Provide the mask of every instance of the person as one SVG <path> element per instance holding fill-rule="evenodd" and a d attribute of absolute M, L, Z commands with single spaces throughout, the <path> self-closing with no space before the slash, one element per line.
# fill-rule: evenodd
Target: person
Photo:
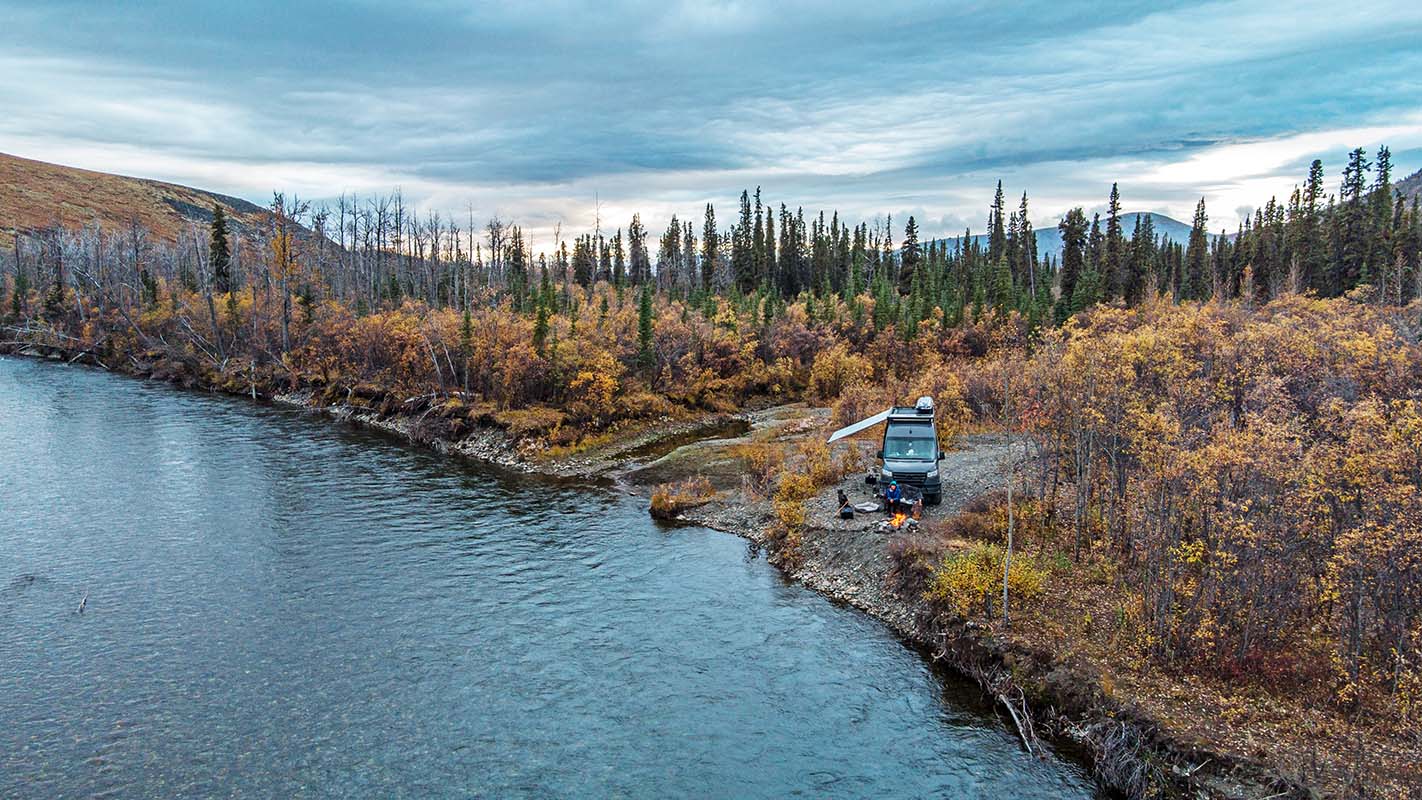
<path fill-rule="evenodd" d="M 854 515 L 854 510 L 850 503 L 847 495 L 843 489 L 839 489 L 837 494 L 839 515 L 842 519 L 852 519 Z"/>
<path fill-rule="evenodd" d="M 891 514 L 897 513 L 902 497 L 902 491 L 899 487 L 896 480 L 892 480 L 885 492 L 885 511 Z"/>

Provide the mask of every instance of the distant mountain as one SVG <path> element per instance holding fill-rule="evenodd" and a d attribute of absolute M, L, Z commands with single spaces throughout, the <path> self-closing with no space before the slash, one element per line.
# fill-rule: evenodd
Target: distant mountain
<path fill-rule="evenodd" d="M 1129 238 L 1133 231 L 1138 217 L 1147 216 L 1152 220 L 1157 237 L 1163 235 L 1172 241 L 1183 244 L 1188 242 L 1191 226 L 1162 214 L 1151 212 L 1130 212 L 1122 214 L 1122 225 L 1125 236 Z M 1050 226 L 1034 230 L 1039 257 L 1049 255 L 1059 258 L 1062 250 L 1062 237 L 1056 225 Z M 989 234 L 978 234 L 970 238 L 986 249 L 988 244 Z M 962 236 L 936 240 L 956 246 Z M 1102 225 L 1104 231 L 1104 219 Z"/>
<path fill-rule="evenodd" d="M 1395 189 L 1409 199 L 1422 197 L 1422 169 L 1395 183 Z"/>
<path fill-rule="evenodd" d="M 169 183 L 84 170 L 0 153 L 0 246 L 9 246 L 15 230 L 35 230 L 57 223 L 70 228 L 78 228 L 96 221 L 107 231 L 119 231 L 135 221 L 161 240 L 176 241 L 179 232 L 194 222 L 204 226 L 211 220 L 213 204 L 221 204 L 234 230 L 243 232 L 260 230 L 269 224 L 270 211 L 247 200 Z"/>

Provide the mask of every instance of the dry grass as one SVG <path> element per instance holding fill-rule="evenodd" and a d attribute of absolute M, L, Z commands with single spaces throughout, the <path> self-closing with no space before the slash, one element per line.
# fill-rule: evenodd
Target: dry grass
<path fill-rule="evenodd" d="M 661 484 L 652 492 L 649 510 L 654 518 L 668 520 L 673 519 L 686 510 L 705 504 L 716 498 L 717 493 L 709 480 L 702 476 L 696 476 L 674 484 Z"/>
<path fill-rule="evenodd" d="M 12 246 L 14 229 L 35 229 L 59 223 L 73 230 L 96 221 L 107 231 L 123 231 L 135 221 L 155 237 L 172 242 L 194 219 L 204 226 L 214 201 L 220 203 L 236 228 L 260 229 L 266 224 L 268 212 L 252 203 L 188 187 L 62 166 L 0 153 L 0 246 Z"/>

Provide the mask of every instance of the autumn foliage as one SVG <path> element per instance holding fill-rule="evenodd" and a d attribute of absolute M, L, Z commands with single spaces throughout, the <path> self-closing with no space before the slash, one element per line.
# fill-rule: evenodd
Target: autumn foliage
<path fill-rule="evenodd" d="M 1287 295 L 1253 311 L 1235 304 L 1147 304 L 1139 308 L 1097 307 L 1045 336 L 1022 366 L 1020 426 L 1045 456 L 1030 478 L 1050 520 L 1062 527 L 1073 556 L 1102 547 L 1122 566 L 1122 587 L 1135 598 L 1139 647 L 1153 658 L 1200 669 L 1286 672 L 1278 678 L 1306 680 L 1323 672 L 1336 701 L 1416 723 L 1422 631 L 1422 308 L 1381 308 L 1354 302 Z"/>

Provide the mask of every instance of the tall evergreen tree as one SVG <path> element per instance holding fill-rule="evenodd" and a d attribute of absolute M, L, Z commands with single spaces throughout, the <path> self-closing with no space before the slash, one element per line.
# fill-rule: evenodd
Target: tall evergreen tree
<path fill-rule="evenodd" d="M 764 226 L 765 224 L 764 281 L 769 289 L 773 294 L 777 290 L 779 278 L 779 264 L 777 256 L 777 243 L 774 222 L 774 216 L 768 206 L 765 211 Z"/>
<path fill-rule="evenodd" d="M 995 264 L 997 260 L 1005 254 L 1006 246 L 1006 238 L 1004 218 L 1004 197 L 1001 179 L 999 179 L 990 212 L 989 229 L 989 249 L 987 255 L 990 263 Z"/>
<path fill-rule="evenodd" d="M 616 287 L 622 287 L 626 282 L 626 254 L 623 246 L 622 231 L 619 227 L 612 240 L 613 282 Z"/>
<path fill-rule="evenodd" d="M 761 190 L 759 186 L 755 189 L 754 200 L 754 215 L 752 245 L 752 269 L 756 286 L 764 285 L 767 280 L 766 260 L 765 256 L 766 242 L 764 223 L 764 212 L 761 199 Z"/>
<path fill-rule="evenodd" d="M 1368 237 L 1369 210 L 1367 206 L 1367 174 L 1369 165 L 1363 148 L 1358 148 L 1350 152 L 1348 164 L 1345 168 L 1339 194 L 1335 228 L 1337 253 L 1330 288 L 1332 294 L 1340 294 L 1349 291 L 1366 277 L 1368 270 L 1367 260 L 1370 253 Z"/>
<path fill-rule="evenodd" d="M 581 235 L 575 240 L 571 264 L 574 282 L 585 290 L 589 289 L 593 282 L 596 258 L 592 235 Z"/>
<path fill-rule="evenodd" d="M 1019 241 L 1019 263 L 1012 268 L 1018 284 L 1025 287 L 1029 294 L 1034 295 L 1038 294 L 1038 256 L 1035 232 L 1029 219 L 1028 196 L 1024 190 L 1017 215 L 1018 227 L 1017 237 Z"/>
<path fill-rule="evenodd" d="M 898 285 L 901 291 L 910 290 L 911 284 L 923 261 L 919 239 L 918 228 L 914 216 L 910 215 L 905 230 L 904 240 L 900 250 L 900 267 L 898 279 Z"/>
<path fill-rule="evenodd" d="M 1184 274 L 1181 289 L 1181 300 L 1205 300 L 1209 298 L 1212 288 L 1209 246 L 1206 226 L 1208 220 L 1205 205 L 1203 196 L 1197 205 L 1185 257 Z"/>
<path fill-rule="evenodd" d="M 1061 235 L 1063 247 L 1060 274 L 1060 294 L 1056 314 L 1058 323 L 1065 322 L 1075 311 L 1073 304 L 1076 293 L 1076 284 L 1085 270 L 1085 252 L 1087 244 L 1087 223 L 1082 209 L 1078 207 L 1068 211 L 1059 224 L 1058 229 Z"/>
<path fill-rule="evenodd" d="M 1127 280 L 1124 269 L 1124 239 L 1120 216 L 1120 197 L 1117 183 L 1113 183 L 1109 194 L 1104 260 L 1102 270 L 1107 300 L 1125 297 Z"/>
<path fill-rule="evenodd" d="M 740 200 L 740 211 L 739 222 L 733 231 L 731 256 L 733 272 L 737 288 L 744 293 L 753 292 L 756 281 L 752 249 L 753 245 L 753 214 L 748 192 L 743 190 Z"/>
<path fill-rule="evenodd" d="M 1395 260 L 1392 241 L 1394 220 L 1390 149 L 1383 145 L 1378 151 L 1374 165 L 1375 179 L 1369 195 L 1369 218 L 1368 226 L 1369 252 L 1366 260 L 1370 270 L 1370 280 L 1381 288 L 1390 282 Z"/>
<path fill-rule="evenodd" d="M 701 284 L 703 291 L 710 293 L 713 289 L 714 272 L 718 253 L 719 236 L 716 226 L 715 213 L 712 203 L 707 203 L 705 208 L 701 246 Z"/>
<path fill-rule="evenodd" d="M 674 213 L 668 226 L 659 240 L 659 247 L 656 265 L 659 284 L 665 289 L 674 290 L 683 285 L 679 273 L 682 262 L 681 253 L 681 243 L 682 233 L 680 223 Z"/>
<path fill-rule="evenodd" d="M 1299 268 L 1301 279 L 1304 285 L 1326 294 L 1329 288 L 1326 278 L 1326 263 L 1328 247 L 1324 228 L 1320 218 L 1322 209 L 1324 172 L 1322 161 L 1315 159 L 1311 164 L 1302 195 L 1301 212 L 1301 231 L 1299 237 L 1301 245 Z"/>
<path fill-rule="evenodd" d="M 1134 306 L 1144 301 L 1148 283 L 1155 271 L 1156 245 L 1153 218 L 1150 213 L 1142 213 L 1137 215 L 1129 250 L 1129 261 L 1126 271 L 1127 281 L 1125 289 L 1125 297 L 1127 304 Z"/>
<path fill-rule="evenodd" d="M 646 243 L 646 232 L 639 214 L 635 214 L 628 228 L 629 260 L 629 267 L 630 279 L 633 284 L 641 285 L 649 282 L 651 278 L 651 264 Z"/>
<path fill-rule="evenodd" d="M 214 291 L 220 295 L 232 291 L 231 262 L 226 217 L 221 205 L 214 203 L 212 220 L 210 224 L 209 259 Z"/>
<path fill-rule="evenodd" d="M 1011 273 L 1006 256 L 998 257 L 993 265 L 987 288 L 987 301 L 998 314 L 1005 314 L 1014 304 L 1015 299 Z"/>
<path fill-rule="evenodd" d="M 652 288 L 649 281 L 643 284 L 639 301 L 638 332 L 638 365 L 645 372 L 649 372 L 655 366 L 655 358 L 653 348 L 653 337 L 654 333 L 653 318 L 653 305 Z"/>

